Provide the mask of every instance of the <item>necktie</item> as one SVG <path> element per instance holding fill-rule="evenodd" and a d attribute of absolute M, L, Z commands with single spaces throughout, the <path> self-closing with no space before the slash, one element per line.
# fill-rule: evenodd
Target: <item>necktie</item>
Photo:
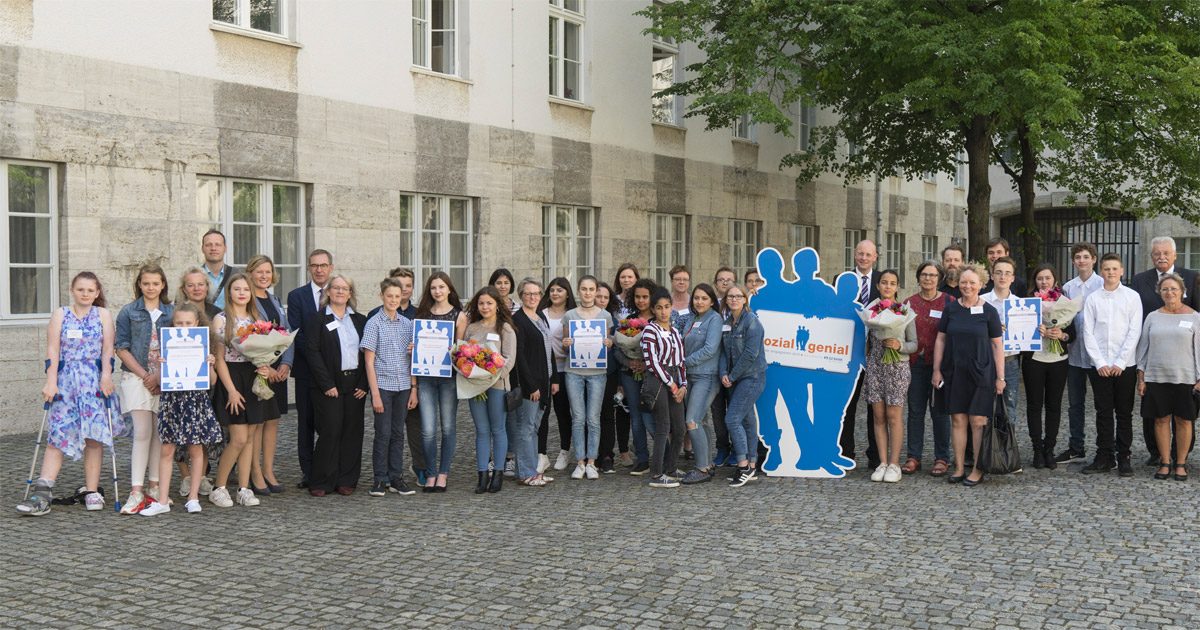
<path fill-rule="evenodd" d="M 860 280 L 860 289 L 858 295 L 858 302 L 862 304 L 866 304 L 869 294 L 869 275 L 864 274 Z"/>

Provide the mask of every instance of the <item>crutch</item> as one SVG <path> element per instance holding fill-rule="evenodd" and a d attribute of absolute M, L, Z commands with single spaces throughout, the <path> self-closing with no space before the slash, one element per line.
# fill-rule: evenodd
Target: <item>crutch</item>
<path fill-rule="evenodd" d="M 112 465 L 112 476 L 114 487 L 114 511 L 120 513 L 121 507 L 120 497 L 118 483 L 117 469 L 115 453 L 116 439 L 112 417 L 112 396 L 105 396 L 101 393 L 97 394 L 104 398 L 107 413 L 108 425 L 110 432 L 110 454 Z"/>
<path fill-rule="evenodd" d="M 28 476 L 23 500 L 28 499 L 33 480 L 33 476 L 37 461 L 40 448 L 41 440 L 47 424 L 49 410 L 51 405 L 51 401 L 45 401 L 43 405 L 44 412 L 35 443 L 35 449 Z M 59 399 L 56 395 L 55 399 Z"/>

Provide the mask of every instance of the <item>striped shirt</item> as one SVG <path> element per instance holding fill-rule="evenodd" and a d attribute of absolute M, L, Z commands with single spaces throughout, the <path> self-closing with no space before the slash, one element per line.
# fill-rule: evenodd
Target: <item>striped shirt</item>
<path fill-rule="evenodd" d="M 395 392 L 399 392 L 411 389 L 411 356 L 408 350 L 409 345 L 413 340 L 414 325 L 411 319 L 398 314 L 395 320 L 390 319 L 385 311 L 381 310 L 367 321 L 360 346 L 362 350 L 375 353 L 374 367 L 378 389 Z"/>
<path fill-rule="evenodd" d="M 675 384 L 679 386 L 686 386 L 686 371 L 684 367 L 684 349 L 682 339 L 678 331 L 671 327 L 663 328 L 655 321 L 647 325 L 643 332 L 641 344 L 644 359 L 648 369 L 666 385 Z M 678 382 L 671 378 L 669 368 L 678 368 L 680 377 Z"/>

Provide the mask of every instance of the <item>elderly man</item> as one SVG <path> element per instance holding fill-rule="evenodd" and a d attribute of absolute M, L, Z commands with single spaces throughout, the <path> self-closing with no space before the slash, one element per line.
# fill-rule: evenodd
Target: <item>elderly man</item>
<path fill-rule="evenodd" d="M 1194 308 L 1200 307 L 1200 300 L 1197 300 L 1195 285 L 1198 273 L 1175 265 L 1177 254 L 1176 245 L 1172 237 L 1162 236 L 1151 239 L 1151 256 L 1153 267 L 1134 276 L 1130 287 L 1140 295 L 1142 307 L 1142 321 L 1147 314 L 1162 307 L 1163 303 L 1158 291 L 1158 280 L 1169 273 L 1179 274 L 1185 282 L 1183 303 Z M 1154 429 L 1154 418 L 1143 417 L 1143 431 L 1149 455 L 1147 465 L 1158 466 L 1158 453 Z M 1194 447 L 1194 433 L 1191 446 Z M 1171 452 L 1175 452 L 1173 445 Z"/>
<path fill-rule="evenodd" d="M 874 267 L 879 255 L 875 243 L 870 240 L 864 240 L 857 244 L 854 253 L 855 267 L 852 271 L 857 277 L 858 286 L 857 301 L 865 306 L 879 297 L 878 284 L 880 273 Z M 863 383 L 863 373 L 860 373 L 854 392 L 844 414 L 842 432 L 840 442 L 843 456 L 854 459 L 856 454 L 855 449 L 855 428 L 858 402 L 860 397 Z M 872 410 L 868 404 L 866 412 L 868 446 L 866 453 L 868 461 L 867 471 L 874 471 L 880 464 L 874 432 L 872 428 L 874 424 Z"/>

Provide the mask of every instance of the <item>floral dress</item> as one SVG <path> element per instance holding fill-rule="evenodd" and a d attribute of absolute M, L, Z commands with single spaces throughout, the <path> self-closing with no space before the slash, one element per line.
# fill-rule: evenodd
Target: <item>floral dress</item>
<path fill-rule="evenodd" d="M 223 439 L 221 428 L 216 418 L 208 390 L 168 391 L 162 393 L 160 398 L 159 431 L 162 442 L 179 446 L 184 445 L 210 445 L 222 443 Z"/>
<path fill-rule="evenodd" d="M 883 356 L 885 348 L 873 330 L 868 334 L 863 395 L 869 405 L 882 401 L 886 406 L 904 406 L 911 380 L 910 363 L 907 355 L 899 363 L 883 364 Z M 915 350 L 915 341 L 910 349 L 903 344 L 900 352 L 906 355 Z M 915 337 L 915 327 L 911 323 L 909 327 Z"/>
<path fill-rule="evenodd" d="M 49 412 L 47 444 L 75 460 L 82 456 L 85 440 L 89 439 L 111 447 L 114 430 L 118 436 L 125 433 L 125 425 L 119 407 L 119 398 L 114 395 L 109 398 L 112 405 L 111 425 L 104 398 L 99 394 L 100 387 L 103 328 L 98 308 L 92 307 L 81 321 L 70 307 L 63 307 L 63 320 L 60 335 L 59 371 L 57 380 L 58 396 L 51 404 Z"/>

